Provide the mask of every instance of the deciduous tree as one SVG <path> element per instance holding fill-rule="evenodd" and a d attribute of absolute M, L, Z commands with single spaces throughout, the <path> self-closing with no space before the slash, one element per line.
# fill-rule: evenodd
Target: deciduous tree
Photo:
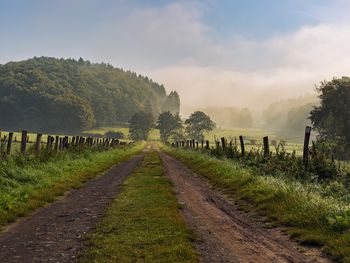
<path fill-rule="evenodd" d="M 195 111 L 197 112 L 192 113 L 189 118 L 185 120 L 187 134 L 193 139 L 199 140 L 203 140 L 204 138 L 204 132 L 212 131 L 215 127 L 215 123 L 210 119 L 210 117 L 203 112 L 199 111 Z"/>

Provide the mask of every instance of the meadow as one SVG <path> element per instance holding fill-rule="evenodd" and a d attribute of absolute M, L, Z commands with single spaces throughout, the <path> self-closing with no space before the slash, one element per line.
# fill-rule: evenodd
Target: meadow
<path fill-rule="evenodd" d="M 19 217 L 27 215 L 37 208 L 45 205 L 46 203 L 54 201 L 56 197 L 63 194 L 69 189 L 79 187 L 86 181 L 95 177 L 113 165 L 128 159 L 142 150 L 144 144 L 135 144 L 131 146 L 121 146 L 117 148 L 89 147 L 82 146 L 63 151 L 54 151 L 50 152 L 44 151 L 38 156 L 32 155 L 11 155 L 0 160 L 0 226 L 12 221 Z"/>
<path fill-rule="evenodd" d="M 262 149 L 262 138 L 268 135 L 270 140 L 276 140 L 277 144 L 282 140 L 284 141 L 284 148 L 286 151 L 292 153 L 294 150 L 298 156 L 302 154 L 303 146 L 302 142 L 300 142 L 300 138 L 303 138 L 303 133 L 298 137 L 299 141 L 297 140 L 288 140 L 278 137 L 274 132 L 256 128 L 245 129 L 233 128 L 228 129 L 216 129 L 210 132 L 204 134 L 206 140 L 210 141 L 211 146 L 215 146 L 215 140 L 224 137 L 230 141 L 230 140 L 234 141 L 238 139 L 240 135 L 244 135 L 247 150 L 257 150 Z M 126 140 L 130 140 L 129 135 L 129 129 L 125 127 L 102 127 L 102 128 L 87 130 L 82 134 L 92 134 L 103 136 L 106 132 L 110 131 L 117 132 L 122 132 L 124 135 Z M 155 129 L 152 129 L 149 136 L 149 141 L 156 141 L 160 140 L 159 130 Z M 251 144 L 250 140 L 256 140 L 256 144 L 254 145 Z M 271 146 L 271 150 L 275 150 L 275 146 Z"/>

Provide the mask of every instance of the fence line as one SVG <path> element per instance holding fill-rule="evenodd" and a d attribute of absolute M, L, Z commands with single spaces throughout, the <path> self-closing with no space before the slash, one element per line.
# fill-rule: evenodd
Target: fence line
<path fill-rule="evenodd" d="M 309 149 L 309 145 L 311 134 L 311 127 L 306 126 L 305 130 L 303 150 L 303 162 L 306 168 L 308 164 Z M 173 147 L 180 148 L 199 149 L 199 142 L 193 139 L 189 140 L 184 140 L 173 142 L 172 145 Z M 271 154 L 270 149 L 270 142 L 268 136 L 264 136 L 262 141 L 264 156 L 268 156 Z M 219 140 L 215 140 L 215 146 L 217 150 L 221 149 L 224 153 L 227 146 L 227 140 L 224 136 Z M 240 134 L 239 139 L 240 141 L 241 155 L 243 159 L 245 155 L 245 145 L 244 136 Z M 201 148 L 209 150 L 210 148 L 210 144 L 209 140 L 203 141 L 202 139 L 201 144 Z M 257 140 L 253 139 L 249 139 L 252 145 L 256 145 Z M 277 140 L 272 140 L 272 145 L 277 146 Z M 237 142 L 235 138 L 235 144 L 237 147 Z M 232 139 L 230 143 L 230 146 L 232 146 Z M 254 143 L 251 142 L 254 141 Z"/>
<path fill-rule="evenodd" d="M 14 136 L 14 132 L 9 132 L 8 136 L 4 135 L 2 139 L 0 130 L 0 134 L 1 154 L 6 155 L 10 155 L 13 147 L 13 143 L 20 143 L 20 154 L 25 155 L 28 151 L 28 147 L 27 147 L 29 143 L 34 143 L 34 154 L 39 155 L 42 150 L 46 148 L 47 151 L 63 151 L 75 147 L 81 146 L 90 147 L 94 147 L 98 146 L 106 148 L 121 146 L 127 144 L 127 142 L 121 141 L 116 138 L 98 137 L 89 136 L 91 137 L 78 136 L 58 135 L 54 136 L 47 134 L 47 141 L 43 143 L 43 134 L 41 133 L 36 134 L 35 142 L 30 142 L 27 130 L 21 130 L 21 140 L 17 142 L 17 138 L 18 137 Z"/>

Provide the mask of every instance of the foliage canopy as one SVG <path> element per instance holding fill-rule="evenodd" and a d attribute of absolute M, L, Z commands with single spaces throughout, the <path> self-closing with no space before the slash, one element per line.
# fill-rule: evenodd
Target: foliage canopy
<path fill-rule="evenodd" d="M 163 111 L 163 107 L 167 106 L 166 111 L 170 107 L 172 112 L 179 112 L 180 103 L 177 92 L 172 92 L 168 97 L 164 87 L 147 78 L 130 71 L 123 70 L 104 63 L 94 64 L 82 59 L 77 60 L 71 59 L 58 59 L 45 57 L 35 58 L 26 61 L 12 62 L 0 66 L 0 97 L 1 129 L 16 130 L 26 129 L 36 132 L 64 132 L 69 133 L 78 132 L 93 127 L 109 127 L 127 123 L 136 112 L 143 111 L 149 112 L 156 117 Z"/>
<path fill-rule="evenodd" d="M 335 146 L 336 153 L 348 158 L 350 155 L 348 149 L 350 145 L 350 77 L 344 77 L 339 79 L 336 78 L 328 82 L 322 82 L 320 86 L 317 89 L 320 100 L 320 105 L 313 108 L 310 118 L 314 128 L 316 129 L 319 134 L 320 141 L 335 143 L 336 147 Z"/>
<path fill-rule="evenodd" d="M 190 115 L 188 119 L 187 118 L 185 122 L 186 126 L 186 131 L 188 135 L 192 138 L 196 140 L 203 140 L 204 138 L 204 132 L 206 132 L 210 131 L 214 129 L 216 125 L 215 124 L 210 118 L 210 117 L 203 112 L 199 111 L 196 111 Z"/>
<path fill-rule="evenodd" d="M 154 119 L 151 113 L 143 112 L 139 112 L 134 114 L 129 122 L 130 123 L 129 130 L 130 136 L 133 140 L 138 141 L 143 140 L 147 140 L 149 133 L 154 126 Z"/>
<path fill-rule="evenodd" d="M 160 136 L 162 141 L 164 142 L 168 142 L 169 138 L 182 128 L 182 122 L 180 116 L 177 114 L 173 115 L 170 111 L 167 111 L 160 114 L 157 121 L 157 127 L 160 131 Z"/>

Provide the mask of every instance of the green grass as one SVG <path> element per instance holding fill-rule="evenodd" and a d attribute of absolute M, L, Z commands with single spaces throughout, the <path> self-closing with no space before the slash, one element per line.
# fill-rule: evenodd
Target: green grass
<path fill-rule="evenodd" d="M 350 208 L 349 203 L 343 202 L 334 198 L 322 196 L 313 185 L 304 184 L 287 179 L 282 175 L 278 177 L 274 177 L 267 175 L 260 175 L 258 171 L 248 168 L 242 168 L 239 164 L 229 160 L 220 160 L 198 152 L 172 149 L 164 146 L 164 150 L 182 161 L 199 174 L 204 175 L 214 187 L 226 193 L 236 200 L 245 209 L 255 209 L 261 214 L 268 217 L 271 222 L 286 227 L 286 231 L 293 237 L 303 243 L 322 246 L 324 251 L 339 261 L 350 262 Z"/>
<path fill-rule="evenodd" d="M 192 262 L 197 262 L 198 258 L 191 244 L 192 235 L 186 228 L 182 218 L 179 212 L 179 206 L 174 195 L 170 181 L 165 177 L 160 158 L 156 152 L 151 152 L 146 154 L 145 158 L 141 166 L 130 176 L 123 182 L 123 190 L 111 204 L 104 218 L 98 227 L 96 233 L 91 235 L 88 242 L 89 246 L 86 252 L 80 257 L 80 262 Z"/>
<path fill-rule="evenodd" d="M 108 131 L 112 131 L 116 132 L 118 131 L 123 133 L 126 139 L 130 139 L 129 136 L 129 128 L 123 127 L 100 127 L 102 128 L 93 129 L 85 131 L 83 132 L 89 134 L 103 135 Z M 148 140 L 155 141 L 159 140 L 160 138 L 160 134 L 158 129 L 152 129 L 150 132 Z"/>
<path fill-rule="evenodd" d="M 236 136 L 237 140 L 240 135 L 241 135 L 247 138 L 255 139 L 258 140 L 262 140 L 263 137 L 268 136 L 272 139 L 276 138 L 275 137 L 275 134 L 273 132 L 260 129 L 256 128 L 249 128 L 243 129 L 235 128 L 231 128 L 229 129 L 215 129 L 212 131 L 205 134 L 206 139 L 213 141 L 215 137 L 219 139 L 222 137 L 234 139 Z"/>
<path fill-rule="evenodd" d="M 81 186 L 84 181 L 93 178 L 113 165 L 127 159 L 141 151 L 144 145 L 138 144 L 131 147 L 118 148 L 100 152 L 87 149 L 79 153 L 67 151 L 58 153 L 57 158 L 51 158 L 47 161 L 43 161 L 33 157 L 26 158 L 14 156 L 0 162 L 0 226 L 13 221 L 18 217 L 27 215 L 36 209 L 45 205 L 46 203 L 54 201 L 57 196 L 61 195 L 71 188 L 75 188 Z"/>

